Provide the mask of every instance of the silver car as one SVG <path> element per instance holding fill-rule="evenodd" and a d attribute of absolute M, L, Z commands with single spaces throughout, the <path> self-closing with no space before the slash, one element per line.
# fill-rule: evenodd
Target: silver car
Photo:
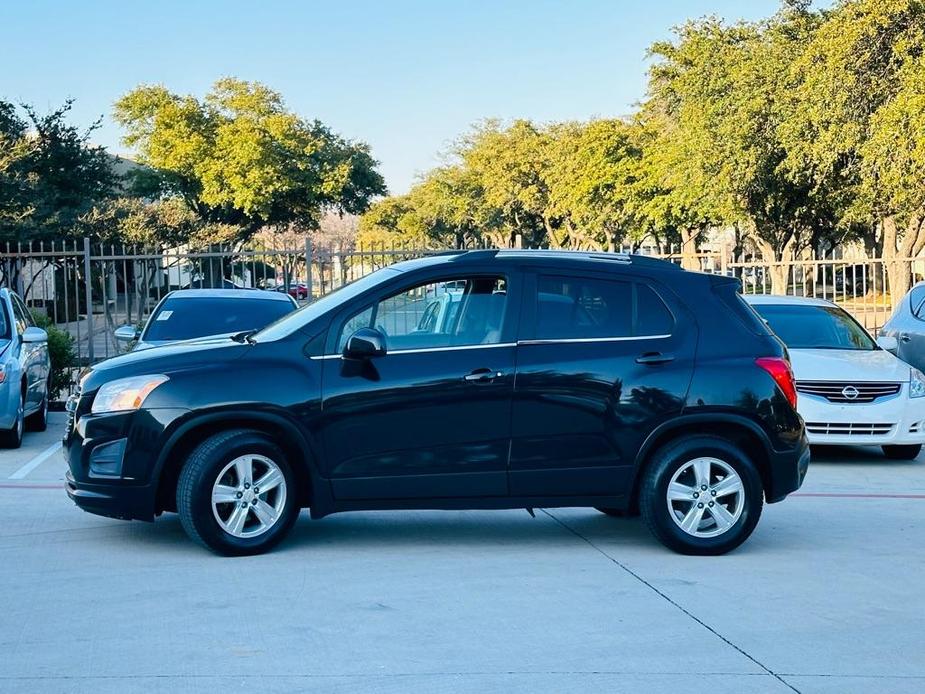
<path fill-rule="evenodd" d="M 4 288 L 0 290 L 0 447 L 17 448 L 21 445 L 25 428 L 41 432 L 46 429 L 49 395 L 49 379 L 51 368 L 46 331 L 36 326 L 28 309 L 20 298 L 8 289 Z"/>
<path fill-rule="evenodd" d="M 925 369 L 925 282 L 920 282 L 914 286 L 902 299 L 895 309 L 891 317 L 879 332 L 879 336 L 895 338 L 897 345 L 895 350 L 891 349 L 899 358 L 920 370 Z"/>

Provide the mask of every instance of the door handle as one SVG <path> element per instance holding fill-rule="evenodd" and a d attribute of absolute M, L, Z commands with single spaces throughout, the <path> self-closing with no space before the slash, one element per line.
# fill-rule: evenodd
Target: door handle
<path fill-rule="evenodd" d="M 911 337 L 906 333 L 900 333 L 899 340 L 904 343 L 907 343 L 911 341 Z"/>
<path fill-rule="evenodd" d="M 670 354 L 665 354 L 658 352 L 648 352 L 650 353 L 645 353 L 636 358 L 636 363 L 647 365 L 656 365 L 670 362 L 674 360 L 674 356 Z"/>
<path fill-rule="evenodd" d="M 493 381 L 496 378 L 500 378 L 503 374 L 499 371 L 495 371 L 491 369 L 484 368 L 480 369 L 477 369 L 468 374 L 463 377 L 463 381 L 470 383 L 485 383 Z"/>

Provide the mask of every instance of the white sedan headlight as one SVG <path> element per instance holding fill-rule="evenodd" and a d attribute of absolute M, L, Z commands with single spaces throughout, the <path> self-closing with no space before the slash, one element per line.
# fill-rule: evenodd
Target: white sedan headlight
<path fill-rule="evenodd" d="M 913 398 L 925 397 L 925 375 L 919 370 L 912 367 L 910 377 L 910 397 Z"/>
<path fill-rule="evenodd" d="M 148 395 L 157 387 L 168 380 L 168 376 L 161 374 L 151 374 L 118 379 L 104 384 L 99 390 L 92 403 L 91 412 L 95 414 L 100 413 L 134 410 L 140 408 Z"/>

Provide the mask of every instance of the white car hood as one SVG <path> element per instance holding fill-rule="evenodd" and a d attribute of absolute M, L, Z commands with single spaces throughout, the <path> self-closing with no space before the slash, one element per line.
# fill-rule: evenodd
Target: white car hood
<path fill-rule="evenodd" d="M 885 382 L 908 382 L 910 378 L 910 366 L 886 350 L 795 349 L 789 349 L 790 358 L 796 380 L 820 381 Z"/>

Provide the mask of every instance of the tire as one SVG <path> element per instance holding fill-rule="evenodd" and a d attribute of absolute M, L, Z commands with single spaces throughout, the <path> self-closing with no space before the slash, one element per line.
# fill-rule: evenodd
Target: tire
<path fill-rule="evenodd" d="M 47 388 L 39 410 L 26 418 L 25 425 L 27 430 L 35 432 L 42 432 L 47 430 L 49 400 L 50 390 Z"/>
<path fill-rule="evenodd" d="M 882 446 L 883 453 L 888 459 L 899 460 L 913 460 L 918 456 L 922 448 L 922 444 L 916 444 L 912 445 L 888 445 Z"/>
<path fill-rule="evenodd" d="M 0 431 L 0 447 L 11 449 L 16 449 L 20 447 L 22 443 L 25 426 L 24 409 L 24 396 L 21 394 L 16 419 L 12 427 L 8 430 Z"/>
<path fill-rule="evenodd" d="M 258 554 L 270 549 L 283 539 L 293 525 L 299 513 L 294 475 L 284 453 L 268 436 L 252 430 L 236 429 L 216 434 L 202 442 L 187 459 L 179 477 L 176 494 L 177 508 L 183 527 L 192 540 L 221 555 L 234 556 Z M 255 495 L 256 485 L 250 484 L 266 478 L 274 470 L 274 486 Z M 213 490 L 225 500 L 213 505 Z M 271 515 L 274 519 L 271 524 L 266 521 Z"/>
<path fill-rule="evenodd" d="M 735 549 L 751 535 L 760 518 L 763 502 L 763 489 L 759 473 L 746 454 L 732 443 L 718 437 L 693 435 L 673 441 L 657 451 L 644 472 L 640 492 L 640 510 L 647 525 L 655 537 L 667 547 L 679 553 L 693 555 L 720 555 Z M 670 483 L 675 500 L 668 499 Z M 691 530 L 682 529 L 682 524 L 690 525 Z"/>

